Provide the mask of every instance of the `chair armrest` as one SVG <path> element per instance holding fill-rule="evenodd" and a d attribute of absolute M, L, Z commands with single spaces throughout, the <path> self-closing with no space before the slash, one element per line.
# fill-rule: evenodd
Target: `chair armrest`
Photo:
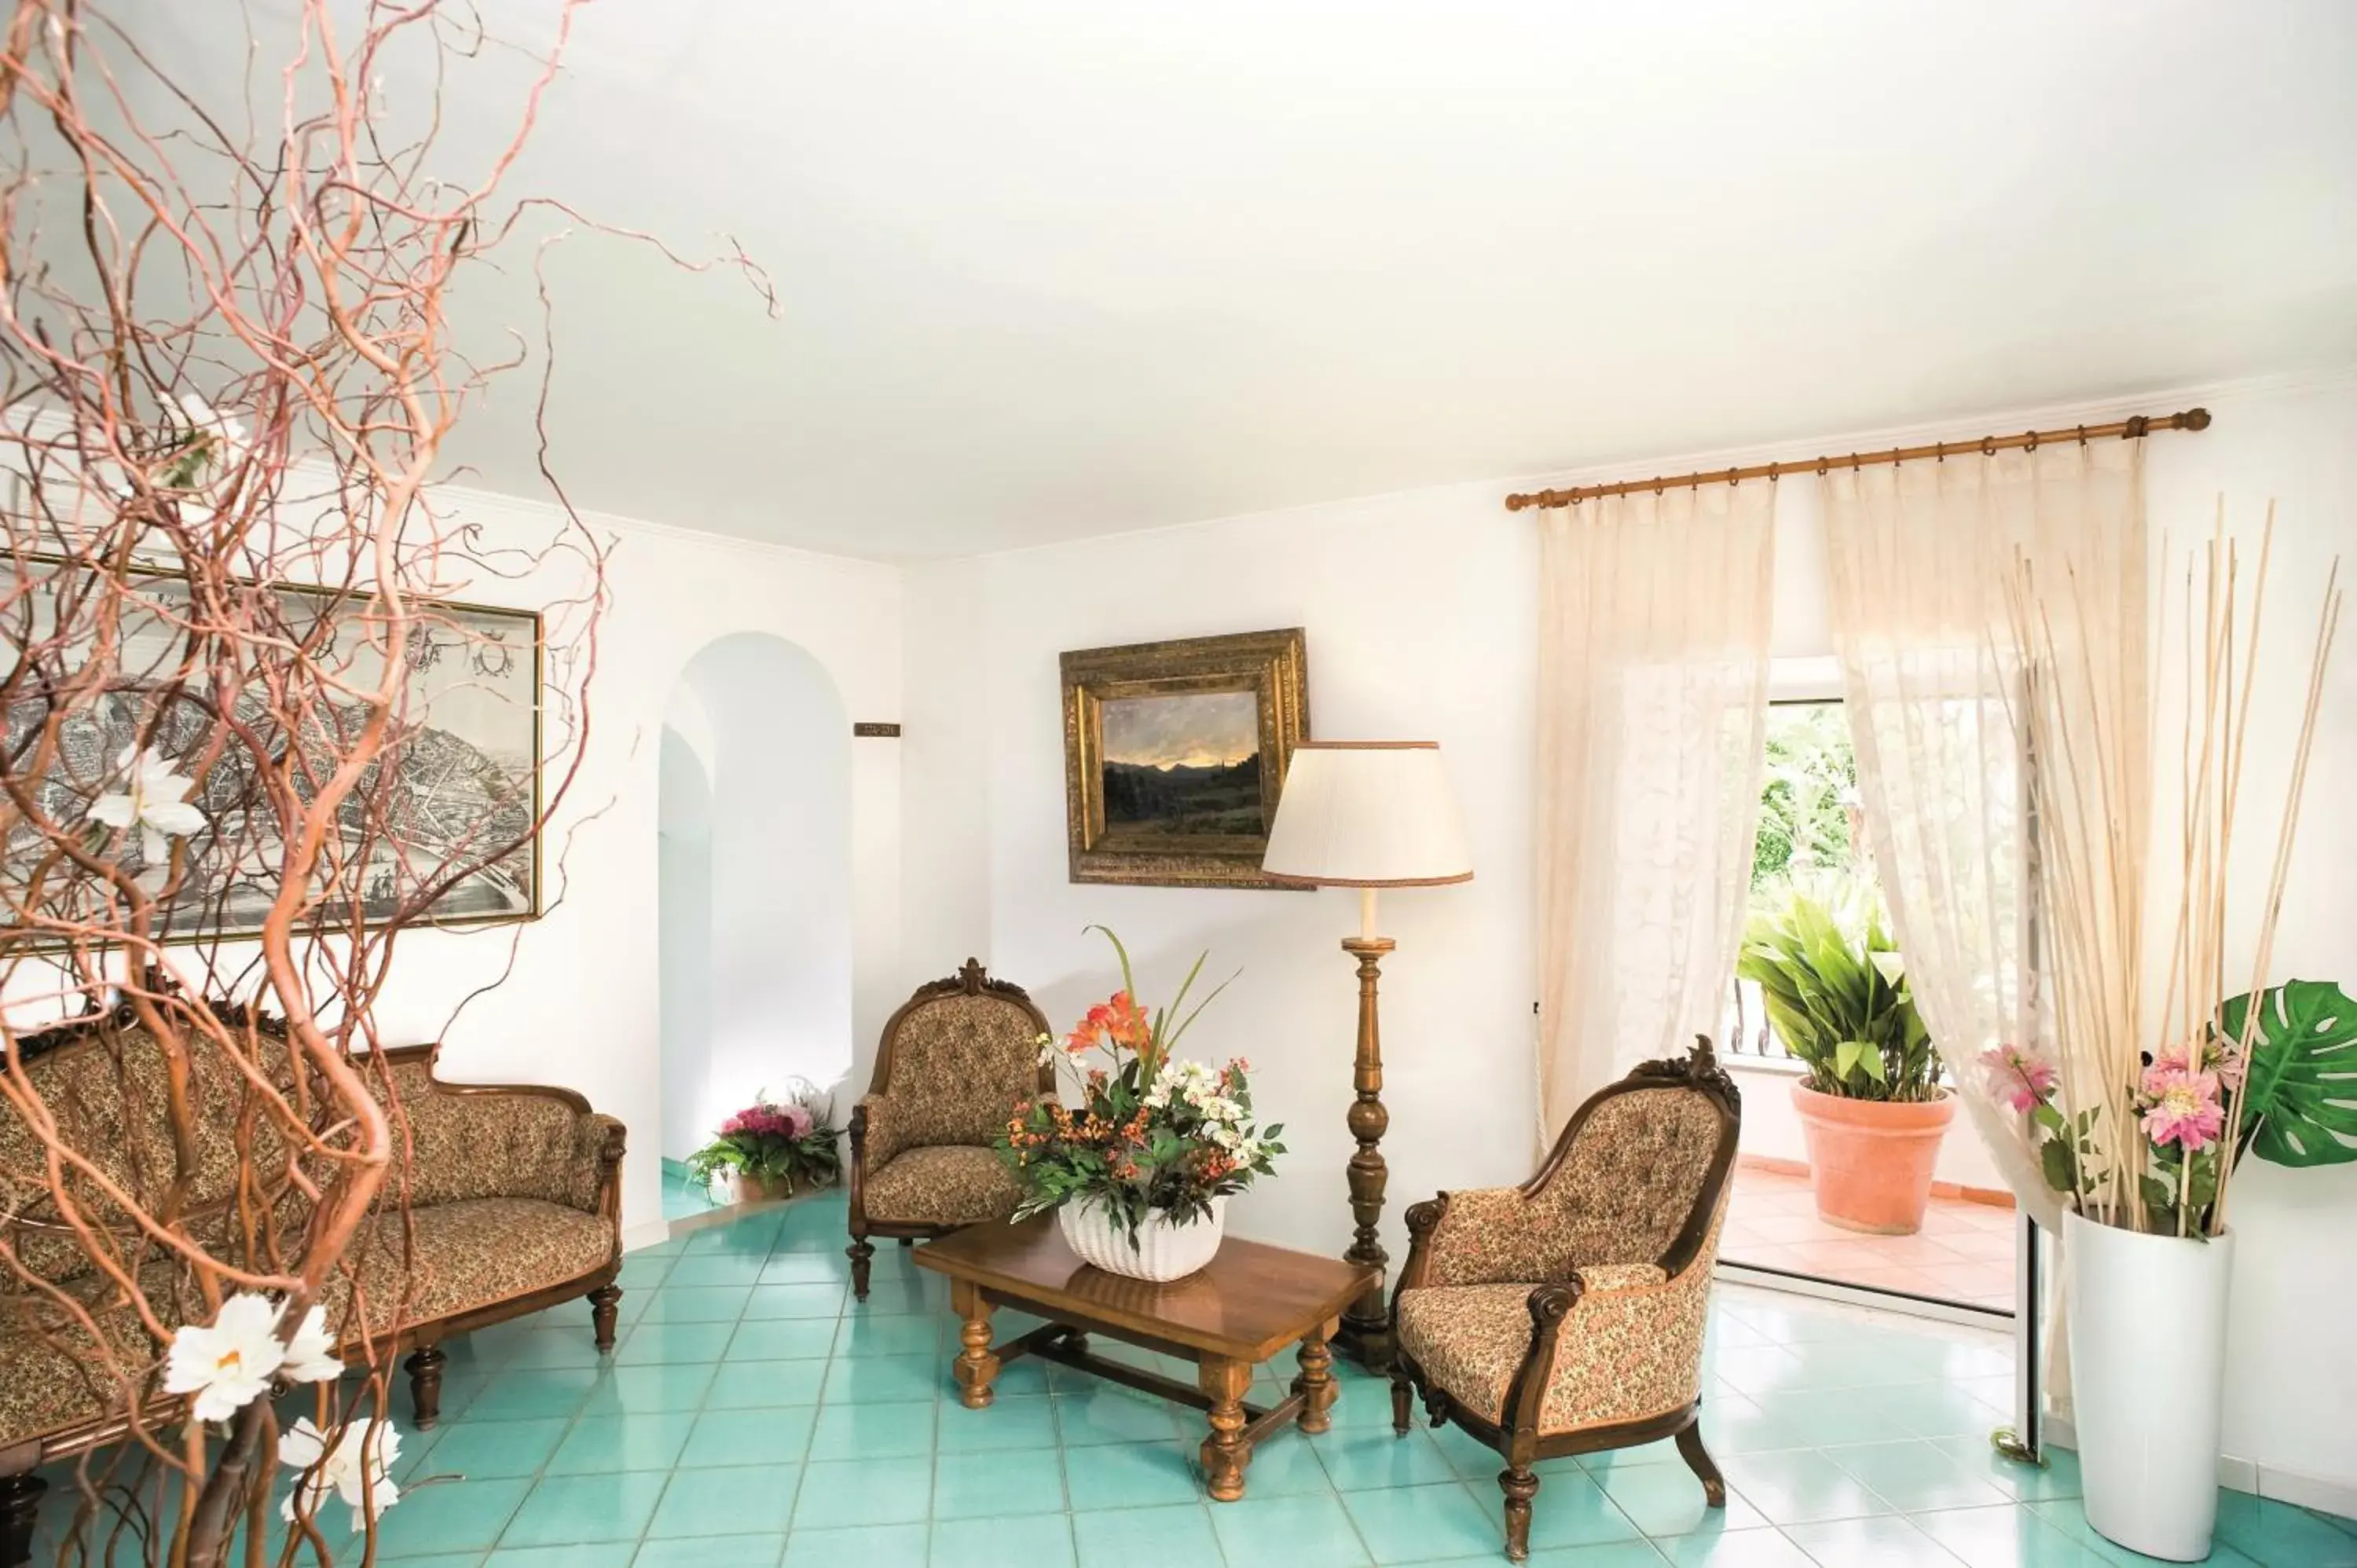
<path fill-rule="evenodd" d="M 1535 1206 L 1516 1187 L 1454 1191 L 1442 1194 L 1434 1205 L 1418 1205 L 1407 1217 L 1412 1238 L 1410 1262 L 1400 1279 L 1408 1288 L 1552 1281 L 1566 1275 L 1567 1239 L 1555 1233 L 1555 1215 Z M 1428 1210 L 1425 1230 L 1417 1230 L 1417 1209 Z"/>
<path fill-rule="evenodd" d="M 1516 1390 L 1515 1425 L 1529 1422 L 1538 1432 L 1555 1433 L 1659 1417 L 1684 1408 L 1699 1397 L 1711 1271 L 1706 1262 L 1669 1279 L 1652 1265 L 1610 1265 L 1579 1271 L 1570 1305 L 1554 1333 L 1551 1357 L 1539 1387 Z M 1547 1286 L 1533 1294 L 1534 1318 L 1541 1292 L 1565 1292 L 1564 1286 Z M 1542 1326 L 1534 1335 L 1534 1347 L 1549 1337 Z"/>
<path fill-rule="evenodd" d="M 568 1183 L 568 1197 L 573 1206 L 587 1212 L 604 1215 L 619 1222 L 620 1171 L 627 1143 L 627 1128 L 617 1117 L 591 1112 L 581 1116 L 576 1126 L 572 1165 Z"/>
<path fill-rule="evenodd" d="M 854 1109 L 847 1126 L 855 1177 L 883 1165 L 909 1146 L 906 1123 L 888 1096 L 871 1093 L 860 1100 Z"/>

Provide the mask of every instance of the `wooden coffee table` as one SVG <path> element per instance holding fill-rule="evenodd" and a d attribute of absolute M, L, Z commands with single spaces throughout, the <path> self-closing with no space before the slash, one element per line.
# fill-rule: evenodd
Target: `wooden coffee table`
<path fill-rule="evenodd" d="M 976 1225 L 917 1249 L 915 1262 L 950 1277 L 953 1307 L 963 1320 L 961 1351 L 953 1369 L 964 1406 L 978 1410 L 993 1402 L 992 1383 L 1004 1365 L 1027 1355 L 1054 1361 L 1207 1412 L 1211 1432 L 1199 1451 L 1213 1500 L 1233 1501 L 1244 1494 L 1244 1472 L 1256 1444 L 1289 1421 L 1309 1434 L 1327 1431 L 1338 1392 L 1327 1347 L 1341 1311 L 1380 1279 L 1372 1267 L 1230 1238 L 1205 1270 L 1161 1285 L 1107 1273 L 1083 1262 L 1066 1246 L 1052 1215 L 1009 1226 Z M 1092 1334 L 1196 1362 L 1195 1387 L 1089 1352 L 1086 1336 Z M 1299 1372 L 1287 1397 L 1265 1410 L 1243 1402 L 1254 1368 L 1297 1344 Z M 1002 1305 L 1049 1319 L 1044 1326 L 1003 1345 L 991 1344 L 991 1313 Z"/>

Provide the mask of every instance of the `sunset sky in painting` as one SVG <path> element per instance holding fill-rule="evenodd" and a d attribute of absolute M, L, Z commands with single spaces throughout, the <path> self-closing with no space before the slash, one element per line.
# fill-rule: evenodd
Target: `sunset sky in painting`
<path fill-rule="evenodd" d="M 1104 761 L 1155 768 L 1228 766 L 1246 759 L 1258 750 L 1257 698 L 1253 692 L 1240 692 L 1117 699 L 1103 703 L 1101 712 Z"/>

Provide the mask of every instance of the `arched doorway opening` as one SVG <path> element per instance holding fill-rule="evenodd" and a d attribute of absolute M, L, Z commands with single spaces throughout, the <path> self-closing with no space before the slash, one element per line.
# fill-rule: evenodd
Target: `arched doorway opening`
<path fill-rule="evenodd" d="M 658 956 L 661 996 L 661 1152 L 668 1176 L 735 1110 L 799 1077 L 827 1087 L 845 1077 L 852 1058 L 851 748 L 846 711 L 830 676 L 808 651 L 774 635 L 734 633 L 708 644 L 685 665 L 666 706 L 660 750 Z M 676 1183 L 666 1180 L 666 1209 L 673 1208 Z"/>

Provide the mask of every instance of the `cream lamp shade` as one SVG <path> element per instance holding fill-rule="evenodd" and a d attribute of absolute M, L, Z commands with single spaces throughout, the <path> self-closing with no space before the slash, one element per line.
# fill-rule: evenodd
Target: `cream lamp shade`
<path fill-rule="evenodd" d="M 1293 753 L 1262 865 L 1272 879 L 1302 884 L 1375 887 L 1441 885 L 1469 881 L 1474 873 L 1463 823 L 1436 743 L 1415 741 L 1350 742 L 1302 741 Z"/>

